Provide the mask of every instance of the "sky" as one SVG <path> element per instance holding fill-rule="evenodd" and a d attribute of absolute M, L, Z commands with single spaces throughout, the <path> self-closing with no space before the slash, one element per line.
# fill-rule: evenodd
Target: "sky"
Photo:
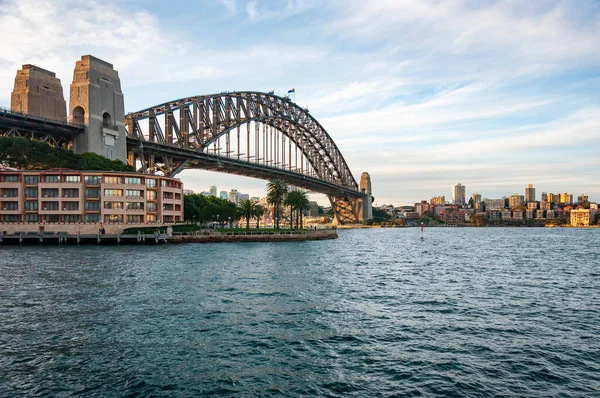
<path fill-rule="evenodd" d="M 295 87 L 297 104 L 308 107 L 336 143 L 357 180 L 364 170 L 370 173 L 376 205 L 413 203 L 443 194 L 450 201 L 453 184 L 465 184 L 467 197 L 476 192 L 486 198 L 497 198 L 523 192 L 528 183 L 535 186 L 538 200 L 542 192 L 588 193 L 590 200 L 600 201 L 600 187 L 598 146 L 600 142 L 600 1 L 546 1 L 336 0 L 324 1 L 300 0 L 213 0 L 172 2 L 137 0 L 110 1 L 0 0 L 0 106 L 8 108 L 16 71 L 27 62 L 55 72 L 62 82 L 66 100 L 75 62 L 84 54 L 91 54 L 113 64 L 120 75 L 127 113 L 179 98 L 228 91 L 254 90 L 282 94 Z M 252 196 L 264 196 L 266 181 L 189 169 L 179 175 L 187 188 L 200 192 L 215 184 L 219 191 L 235 188 Z M 310 195 L 325 205 L 324 195 Z"/>

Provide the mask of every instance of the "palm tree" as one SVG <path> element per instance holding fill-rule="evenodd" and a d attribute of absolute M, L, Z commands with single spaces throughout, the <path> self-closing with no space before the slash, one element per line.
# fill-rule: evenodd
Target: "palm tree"
<path fill-rule="evenodd" d="M 269 181 L 267 185 L 267 201 L 274 205 L 274 215 L 276 224 L 276 228 L 279 229 L 280 213 L 280 207 L 281 203 L 289 190 L 288 185 L 282 180 L 278 179 L 274 179 Z"/>
<path fill-rule="evenodd" d="M 283 203 L 285 207 L 286 206 L 289 206 L 290 210 L 290 228 L 293 228 L 294 211 L 297 203 L 297 197 L 296 192 L 298 191 L 292 191 L 288 192 Z"/>
<path fill-rule="evenodd" d="M 238 212 L 240 216 L 246 219 L 246 229 L 249 229 L 249 225 L 250 219 L 255 216 L 257 203 L 252 200 L 242 200 L 238 205 Z"/>
<path fill-rule="evenodd" d="M 310 208 L 310 202 L 307 193 L 304 191 L 297 191 L 298 193 L 298 198 L 296 208 L 300 216 L 300 229 L 304 228 L 303 227 L 303 214 L 305 210 L 309 210 Z"/>
<path fill-rule="evenodd" d="M 257 221 L 257 228 L 259 228 L 260 218 L 265 214 L 266 210 L 262 205 L 258 204 L 255 207 L 255 211 L 254 215 Z"/>

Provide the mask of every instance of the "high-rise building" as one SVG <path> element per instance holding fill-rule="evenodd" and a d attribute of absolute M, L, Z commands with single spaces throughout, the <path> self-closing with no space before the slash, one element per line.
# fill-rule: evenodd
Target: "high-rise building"
<path fill-rule="evenodd" d="M 565 203 L 563 204 L 569 205 L 573 204 L 573 196 L 572 194 L 564 193 L 562 194 L 560 194 L 560 203 Z"/>
<path fill-rule="evenodd" d="M 221 191 L 219 195 L 220 199 L 228 200 L 228 195 L 226 191 Z"/>
<path fill-rule="evenodd" d="M 228 200 L 233 203 L 238 204 L 238 197 L 239 193 L 238 193 L 237 189 L 233 189 L 229 192 L 228 196 Z"/>
<path fill-rule="evenodd" d="M 525 190 L 525 194 L 524 199 L 525 197 L 525 203 L 534 202 L 535 202 L 535 189 L 533 186 L 533 184 L 529 184 L 527 188 Z"/>
<path fill-rule="evenodd" d="M 481 199 L 482 199 L 481 194 L 475 193 L 472 194 L 473 203 L 474 207 L 478 209 L 480 207 Z"/>
<path fill-rule="evenodd" d="M 466 187 L 459 183 L 453 187 L 452 198 L 452 203 L 453 205 L 457 205 L 464 206 L 465 202 L 465 197 Z"/>
<path fill-rule="evenodd" d="M 430 199 L 430 203 L 433 205 L 441 206 L 445 205 L 445 196 L 437 196 Z"/>
<path fill-rule="evenodd" d="M 588 195 L 582 194 L 582 195 L 577 197 L 577 202 L 581 204 L 582 203 L 590 201 Z"/>
<path fill-rule="evenodd" d="M 240 203 L 245 200 L 249 200 L 249 194 L 241 193 L 239 193 L 238 196 L 238 203 Z"/>
<path fill-rule="evenodd" d="M 215 186 L 211 186 L 209 189 L 210 195 L 213 196 L 217 196 L 217 187 Z"/>
<path fill-rule="evenodd" d="M 541 195 L 541 202 L 548 202 L 548 194 L 546 192 L 542 192 Z"/>

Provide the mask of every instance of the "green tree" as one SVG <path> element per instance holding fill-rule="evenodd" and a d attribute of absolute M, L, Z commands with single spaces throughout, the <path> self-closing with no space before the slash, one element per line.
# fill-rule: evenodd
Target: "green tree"
<path fill-rule="evenodd" d="M 238 213 L 241 217 L 246 219 L 246 229 L 249 229 L 249 225 L 251 218 L 255 217 L 257 204 L 255 201 L 247 199 L 248 200 L 242 200 L 238 205 Z"/>
<path fill-rule="evenodd" d="M 286 206 L 290 206 L 290 220 L 292 220 L 292 214 L 295 213 L 296 223 L 296 227 L 303 228 L 303 215 L 304 211 L 310 209 L 310 202 L 307 193 L 304 191 L 297 190 L 287 193 L 284 203 Z"/>
<path fill-rule="evenodd" d="M 266 212 L 266 210 L 263 205 L 257 204 L 255 208 L 255 213 L 254 215 L 257 221 L 257 228 L 259 228 L 260 220 L 260 219 Z"/>
<path fill-rule="evenodd" d="M 469 209 L 470 208 L 474 208 L 475 203 L 474 202 L 473 198 L 471 197 L 468 202 Z"/>
<path fill-rule="evenodd" d="M 279 228 L 280 216 L 280 207 L 285 197 L 289 190 L 287 183 L 279 179 L 275 179 L 268 182 L 267 187 L 267 199 L 268 203 L 273 204 L 274 208 L 274 216 L 276 224 L 275 228 Z"/>

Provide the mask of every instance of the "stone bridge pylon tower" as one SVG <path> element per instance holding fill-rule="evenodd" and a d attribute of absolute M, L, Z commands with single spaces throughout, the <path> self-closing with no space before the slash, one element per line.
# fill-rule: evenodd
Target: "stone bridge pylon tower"
<path fill-rule="evenodd" d="M 117 159 L 127 162 L 127 151 L 124 108 L 124 100 L 118 73 L 111 64 L 90 55 L 84 55 L 76 64 L 70 89 L 69 114 L 69 122 L 77 124 L 83 124 L 86 132 L 76 138 L 74 144 L 74 149 L 76 153 L 93 152 L 110 159 Z"/>

